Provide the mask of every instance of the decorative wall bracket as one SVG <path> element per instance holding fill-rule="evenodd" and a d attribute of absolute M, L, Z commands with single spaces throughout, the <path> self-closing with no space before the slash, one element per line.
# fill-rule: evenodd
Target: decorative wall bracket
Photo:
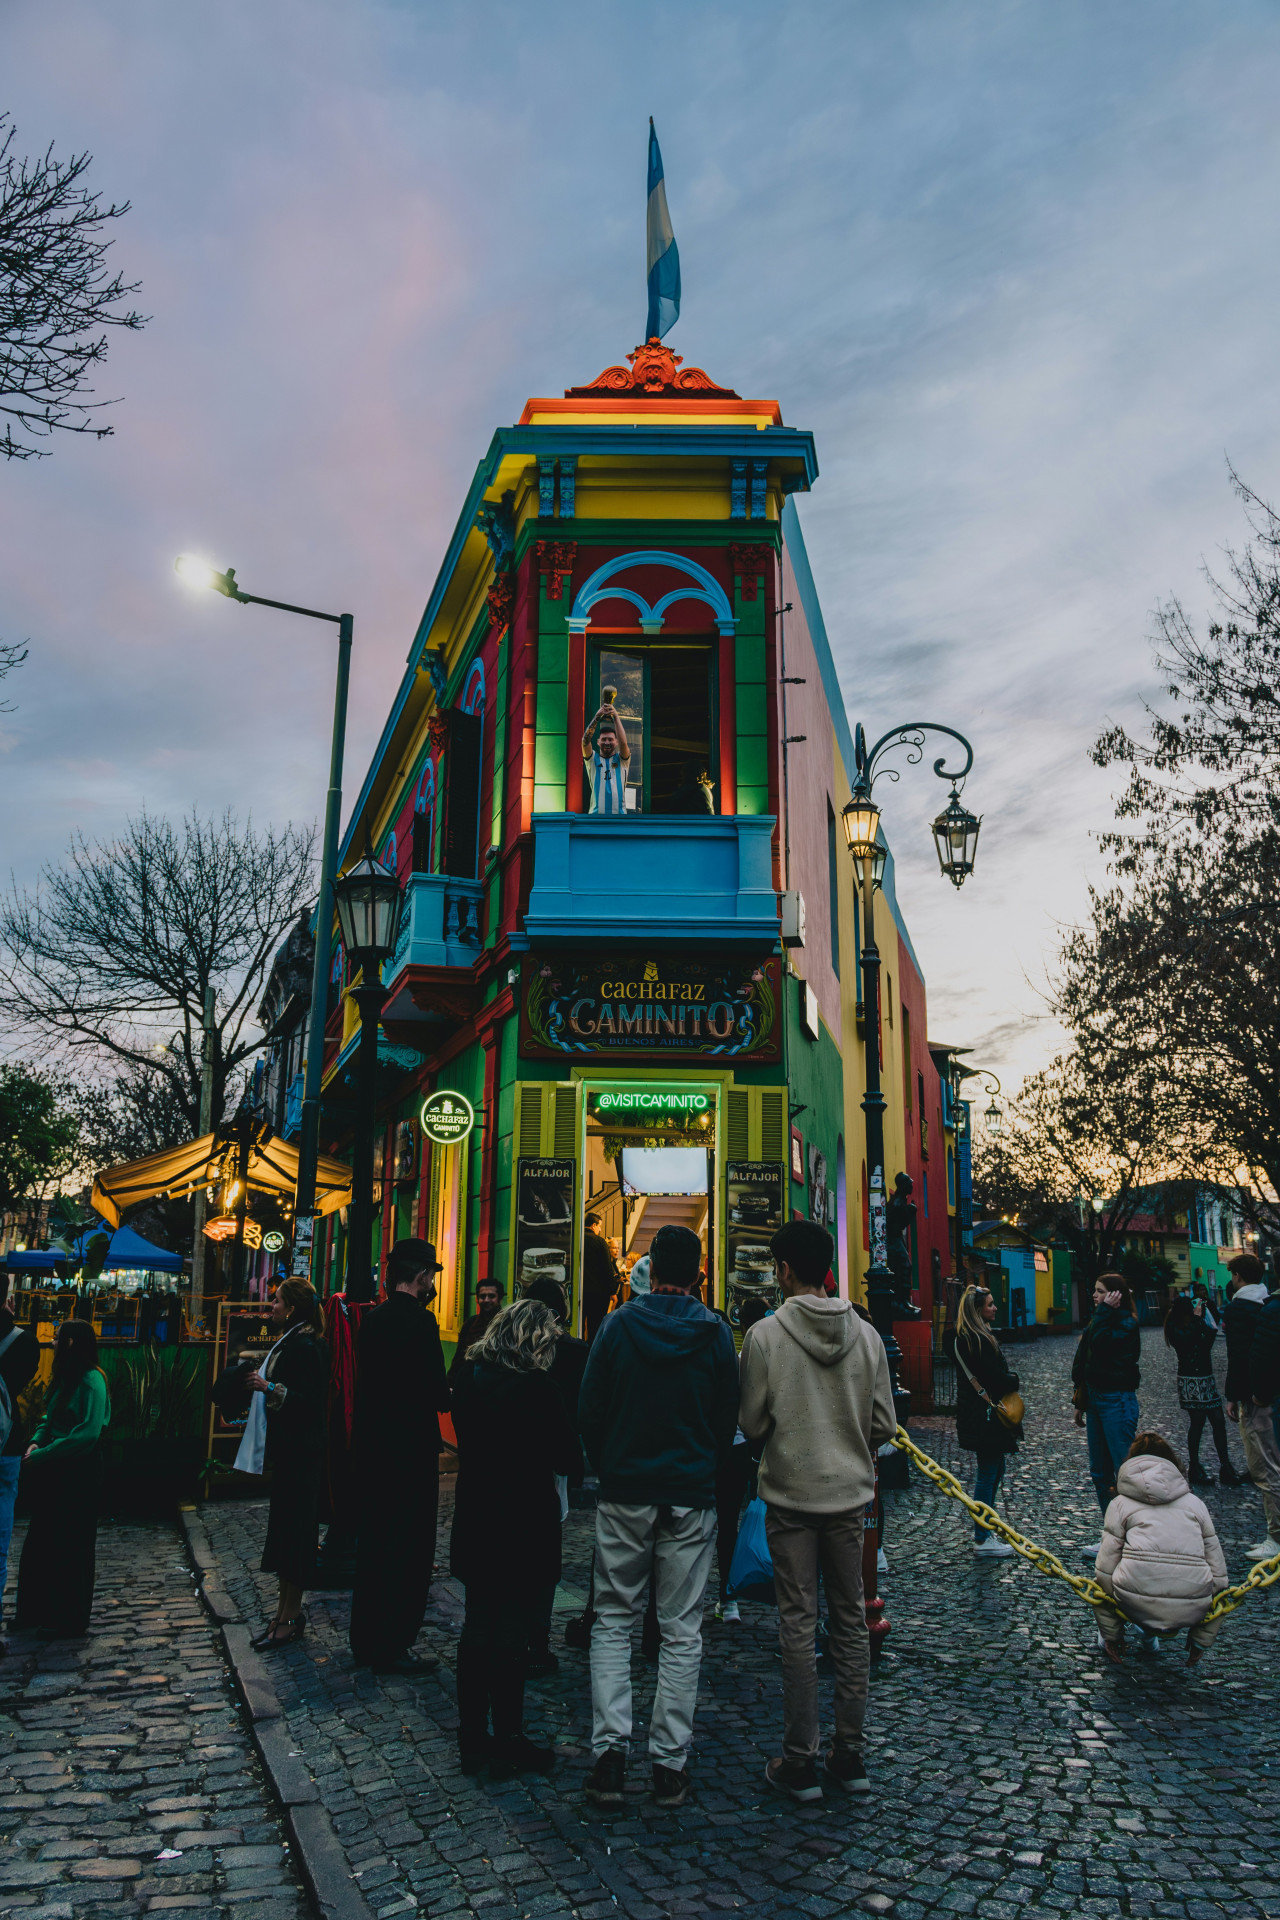
<path fill-rule="evenodd" d="M 571 578 L 576 559 L 577 547 L 576 542 L 539 540 L 536 544 L 535 552 L 538 571 L 547 581 L 547 599 L 558 601 L 562 599 L 565 581 Z"/>
<path fill-rule="evenodd" d="M 755 602 L 758 596 L 759 578 L 767 573 L 772 559 L 772 549 L 759 545 L 745 545 L 734 543 L 728 549 L 731 567 L 734 575 L 741 577 L 741 597 L 744 602 Z"/>

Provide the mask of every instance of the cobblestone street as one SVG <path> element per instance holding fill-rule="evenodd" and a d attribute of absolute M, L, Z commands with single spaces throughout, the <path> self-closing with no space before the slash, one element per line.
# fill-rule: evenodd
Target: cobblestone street
<path fill-rule="evenodd" d="M 587 1809 L 579 1793 L 589 1754 L 587 1658 L 559 1646 L 560 1676 L 530 1689 L 529 1722 L 559 1749 L 557 1775 L 498 1787 L 465 1781 L 456 1768 L 452 1672 L 461 1594 L 442 1572 L 422 1644 L 442 1656 L 438 1676 L 417 1684 L 354 1672 L 346 1646 L 347 1595 L 311 1595 L 308 1640 L 267 1663 L 283 1715 L 282 1741 L 314 1780 L 363 1899 L 378 1915 L 599 1916 L 886 1913 L 1011 1917 L 1025 1911 L 1244 1920 L 1280 1916 L 1280 1837 L 1273 1783 L 1280 1764 L 1276 1682 L 1280 1629 L 1274 1594 L 1253 1599 L 1226 1624 L 1211 1658 L 1191 1675 L 1178 1648 L 1115 1670 L 1099 1667 L 1088 1610 L 1021 1561 L 974 1565 L 961 1512 L 919 1481 L 889 1499 L 889 1647 L 873 1685 L 869 1722 L 870 1803 L 797 1808 L 767 1794 L 762 1765 L 778 1744 L 780 1690 L 773 1611 L 750 1606 L 740 1627 L 707 1625 L 691 1803 L 672 1814 L 651 1805 L 644 1752 L 637 1753 L 623 1816 Z M 55 1920 L 157 1908 L 289 1920 L 306 1905 L 273 1801 L 175 1529 L 104 1526 L 93 1634 L 82 1646 L 45 1647 L 16 1634 L 0 1674 L 4 1737 L 0 1906 Z M 1029 1405 L 1028 1438 L 1007 1485 L 1013 1523 L 1065 1554 L 1098 1531 L 1081 1434 L 1071 1424 L 1065 1385 L 1072 1342 L 1048 1340 L 1016 1350 Z M 221 1501 L 202 1509 L 222 1584 L 245 1623 L 259 1618 L 269 1583 L 255 1571 L 266 1510 L 262 1502 Z M 1185 1433 L 1160 1335 L 1144 1335 L 1143 1418 L 1181 1445 Z M 1242 1548 L 1259 1530 L 1256 1495 L 1208 1490 L 1234 1579 L 1247 1571 Z M 567 1528 L 566 1612 L 584 1592 L 592 1517 L 575 1511 Z M 945 1464 L 968 1473 L 946 1418 L 916 1421 L 916 1439 Z M 636 1655 L 637 1706 L 645 1720 L 655 1672 Z M 447 1566 L 447 1497 L 439 1558 Z"/>
<path fill-rule="evenodd" d="M 962 1512 L 917 1480 L 889 1500 L 887 1598 L 893 1634 L 873 1687 L 869 1719 L 870 1804 L 799 1808 L 771 1797 L 763 1782 L 764 1760 L 778 1748 L 780 1689 L 773 1611 L 747 1606 L 741 1627 L 707 1625 L 694 1766 L 696 1797 L 674 1815 L 651 1805 L 643 1751 L 633 1761 L 627 1811 L 620 1818 L 587 1808 L 579 1795 L 590 1741 L 587 1659 L 560 1646 L 560 1676 L 530 1689 L 528 1723 L 554 1740 L 561 1761 L 555 1777 L 497 1787 L 469 1782 L 457 1772 L 451 1671 L 461 1595 L 442 1575 L 421 1645 L 441 1656 L 440 1675 L 422 1684 L 355 1673 L 346 1646 L 347 1596 L 312 1596 L 312 1634 L 271 1664 L 293 1746 L 305 1755 L 367 1902 L 381 1915 L 598 1916 L 621 1910 L 639 1920 L 721 1913 L 833 1915 L 860 1908 L 904 1917 L 970 1913 L 998 1920 L 1026 1911 L 1243 1920 L 1280 1914 L 1280 1831 L 1273 1786 L 1280 1763 L 1276 1684 L 1280 1623 L 1275 1592 L 1252 1600 L 1225 1625 L 1211 1659 L 1189 1674 L 1180 1648 L 1117 1670 L 1100 1668 L 1090 1613 L 1063 1588 L 1018 1561 L 975 1565 Z M 1018 1527 L 1065 1554 L 1099 1533 L 1082 1434 L 1072 1426 L 1066 1384 L 1073 1341 L 1048 1339 L 1015 1350 L 1029 1404 L 1028 1438 L 1008 1480 L 1008 1513 Z M 222 1502 L 204 1511 L 225 1584 L 247 1620 L 261 1610 L 268 1583 L 253 1571 L 266 1513 L 262 1504 Z M 1144 1334 L 1143 1419 L 1184 1445 L 1170 1358 L 1155 1330 Z M 1208 1490 L 1234 1580 L 1247 1572 L 1242 1547 L 1260 1531 L 1257 1496 Z M 585 1589 L 591 1517 L 575 1511 L 567 1527 L 567 1603 Z M 917 1421 L 919 1443 L 968 1478 L 947 1419 Z M 636 1653 L 637 1706 L 643 1724 L 654 1676 Z M 448 1501 L 444 1502 L 439 1563 L 446 1568 Z"/>
<path fill-rule="evenodd" d="M 90 1638 L 44 1646 L 29 1633 L 12 1634 L 0 1677 L 0 1911 L 21 1908 L 43 1920 L 175 1910 L 182 1920 L 217 1914 L 256 1920 L 293 1920 L 306 1906 L 213 1629 L 196 1592 L 182 1540 L 174 1527 L 109 1525 L 99 1532 L 98 1583 Z M 14 1541 L 7 1612 L 11 1613 L 22 1526 Z"/>

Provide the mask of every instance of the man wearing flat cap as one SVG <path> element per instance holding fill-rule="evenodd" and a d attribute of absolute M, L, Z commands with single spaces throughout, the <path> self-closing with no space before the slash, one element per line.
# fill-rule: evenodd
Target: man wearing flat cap
<path fill-rule="evenodd" d="M 413 1237 L 395 1243 L 386 1262 L 386 1300 L 366 1314 L 360 1331 L 353 1436 L 353 1461 L 357 1482 L 358 1539 L 349 1641 L 356 1664 L 389 1674 L 420 1675 L 433 1671 L 439 1662 L 413 1653 L 429 1599 L 437 1528 L 440 1437 L 438 1414 L 449 1409 L 450 1401 L 437 1321 L 429 1310 L 440 1269 L 433 1244 Z"/>

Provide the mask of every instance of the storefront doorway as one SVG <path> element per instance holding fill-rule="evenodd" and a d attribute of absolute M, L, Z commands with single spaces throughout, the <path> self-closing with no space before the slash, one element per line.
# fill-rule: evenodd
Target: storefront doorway
<path fill-rule="evenodd" d="M 584 1072 L 571 1082 L 520 1082 L 517 1090 L 511 1224 L 510 1282 L 515 1296 L 541 1274 L 565 1288 L 575 1332 L 581 1328 L 583 1234 L 592 1215 L 626 1275 L 665 1223 L 687 1226 L 701 1240 L 707 1304 L 725 1310 L 736 1327 L 741 1306 L 753 1295 L 778 1304 L 768 1239 L 785 1218 L 786 1087 L 737 1085 L 732 1074 L 676 1079 L 615 1070 L 609 1075 Z"/>
<path fill-rule="evenodd" d="M 711 1276 L 713 1295 L 716 1275 L 715 1211 L 718 1086 L 688 1083 L 664 1084 L 640 1081 L 587 1083 L 584 1088 L 584 1218 L 595 1214 L 625 1276 L 648 1251 L 655 1233 L 664 1224 L 682 1225 L 696 1234 L 701 1242 L 703 1271 Z"/>

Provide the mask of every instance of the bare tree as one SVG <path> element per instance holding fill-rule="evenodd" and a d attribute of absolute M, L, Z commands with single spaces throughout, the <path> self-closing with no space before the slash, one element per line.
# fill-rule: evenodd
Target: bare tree
<path fill-rule="evenodd" d="M 1095 743 L 1098 764 L 1128 764 L 1128 782 L 1117 803 L 1117 830 L 1103 837 L 1115 879 L 1092 895 L 1090 924 L 1065 954 L 1057 1008 L 1069 1025 L 1100 1031 L 1117 1021 L 1163 1049 L 1186 1111 L 1195 1112 L 1207 1135 L 1202 1177 L 1240 1189 L 1240 1200 L 1272 1237 L 1280 1226 L 1280 516 L 1232 472 L 1250 531 L 1243 549 L 1229 552 L 1225 579 L 1208 576 L 1220 614 L 1200 637 L 1176 600 L 1158 610 L 1155 656 L 1173 710 L 1149 710 L 1145 738 L 1113 727 Z"/>
<path fill-rule="evenodd" d="M 1201 637 L 1176 598 L 1156 608 L 1155 661 L 1174 711 L 1148 710 L 1147 738 L 1137 739 L 1121 726 L 1104 730 L 1091 755 L 1099 766 L 1128 763 L 1129 781 L 1117 804 L 1117 817 L 1137 824 L 1102 839 L 1123 873 L 1146 851 L 1159 849 L 1174 831 L 1209 832 L 1225 827 L 1237 834 L 1259 827 L 1280 827 L 1280 516 L 1232 471 L 1231 481 L 1244 509 L 1250 536 L 1242 550 L 1228 550 L 1226 578 L 1205 574 L 1221 614 Z"/>
<path fill-rule="evenodd" d="M 109 327 L 140 330 L 145 317 L 121 306 L 139 287 L 108 271 L 106 227 L 129 211 L 129 202 L 105 204 L 82 183 L 92 159 L 86 152 L 58 161 L 51 145 L 40 159 L 28 160 L 14 153 L 15 132 L 6 115 L 0 115 L 0 415 L 7 415 L 0 453 L 15 460 L 44 455 L 35 442 L 60 430 L 106 437 L 114 430 L 91 417 L 111 401 L 90 400 L 89 374 L 107 357 Z"/>
<path fill-rule="evenodd" d="M 0 643 L 0 681 L 25 661 L 28 656 L 28 648 L 12 643 Z M 13 703 L 0 700 L 0 713 L 14 711 Z"/>
<path fill-rule="evenodd" d="M 1007 1109 L 1005 1132 L 975 1142 L 973 1177 L 975 1217 L 1007 1217 L 1073 1248 L 1087 1282 L 1115 1265 L 1120 1244 L 1137 1214 L 1149 1211 L 1152 1189 L 1182 1174 L 1192 1160 L 1186 1120 L 1162 1054 L 1117 1035 L 1097 1035 L 1084 1031 L 1069 1050 L 1026 1081 Z"/>
<path fill-rule="evenodd" d="M 34 893 L 13 889 L 0 903 L 0 978 L 6 983 L 5 1012 L 10 1025 L 46 1055 L 75 1062 L 84 1078 L 131 1111 L 141 1133 L 171 1134 L 180 1115 L 192 1136 L 199 1126 L 203 1007 L 207 988 L 214 989 L 213 1112 L 215 1123 L 222 1118 L 230 1079 L 264 1042 L 252 1021 L 273 954 L 313 891 L 314 829 L 255 830 L 228 811 L 219 820 L 190 815 L 179 826 L 143 813 L 111 844 L 73 838 L 65 866 L 45 869 Z"/>

